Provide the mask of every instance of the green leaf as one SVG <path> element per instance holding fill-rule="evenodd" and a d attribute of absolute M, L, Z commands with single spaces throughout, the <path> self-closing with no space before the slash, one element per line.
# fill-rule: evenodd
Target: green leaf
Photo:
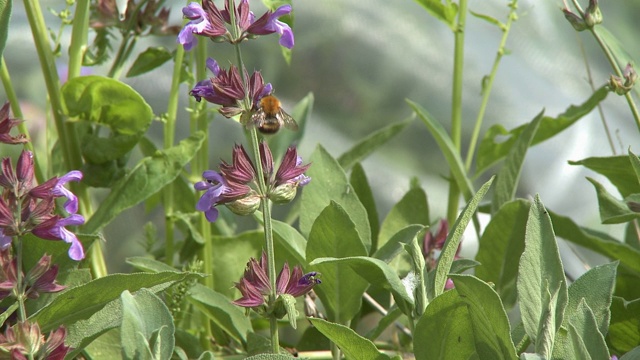
<path fill-rule="evenodd" d="M 389 265 L 382 261 L 374 258 L 363 256 L 354 256 L 356 257 L 333 258 L 324 257 L 315 259 L 310 265 L 329 264 L 346 264 L 358 275 L 364 279 L 370 284 L 381 287 L 391 292 L 398 307 L 405 315 L 410 315 L 414 307 L 412 295 L 408 294 L 404 285 L 394 270 Z M 328 281 L 324 281 L 320 286 L 324 286 Z"/>
<path fill-rule="evenodd" d="M 496 26 L 501 29 L 505 29 L 506 27 L 503 23 L 496 19 L 488 15 L 483 14 L 475 12 L 470 10 L 469 12 L 475 17 L 485 21 Z"/>
<path fill-rule="evenodd" d="M 411 224 L 429 225 L 429 211 L 428 207 L 427 196 L 423 189 L 419 187 L 412 187 L 402 198 L 398 203 L 396 203 L 387 215 L 382 223 L 377 243 L 379 247 L 384 246 L 397 232 Z"/>
<path fill-rule="evenodd" d="M 132 265 L 135 269 L 146 272 L 155 273 L 161 272 L 170 271 L 178 272 L 178 270 L 171 266 L 170 266 L 163 262 L 158 261 L 154 259 L 146 257 L 131 257 L 126 259 L 126 263 Z"/>
<path fill-rule="evenodd" d="M 456 290 L 460 296 L 463 302 L 467 304 L 469 316 L 475 333 L 475 341 L 477 345 L 477 353 L 481 359 L 516 359 L 517 357 L 515 348 L 510 335 L 510 325 L 504 308 L 497 293 L 488 284 L 473 276 L 469 275 L 461 275 L 451 274 L 450 276 L 454 282 Z"/>
<path fill-rule="evenodd" d="M 640 160 L 637 155 L 635 155 L 629 148 L 628 152 L 628 156 L 634 172 L 635 173 L 638 184 L 640 184 Z"/>
<path fill-rule="evenodd" d="M 449 0 L 445 0 L 445 2 L 443 5 L 442 0 L 414 0 L 419 4 L 423 6 L 429 13 L 432 16 L 448 25 L 454 31 L 456 27 L 456 22 L 455 22 L 458 11 L 458 8 L 457 4 L 453 3 Z"/>
<path fill-rule="evenodd" d="M 299 143 L 304 135 L 307 123 L 308 123 L 312 113 L 314 102 L 314 97 L 313 93 L 308 93 L 305 97 L 298 102 L 293 109 L 290 113 L 297 123 L 299 130 L 294 132 L 286 130 L 280 131 L 277 136 L 272 136 L 267 139 L 270 148 L 274 159 L 280 159 L 285 153 L 287 148 L 293 144 Z"/>
<path fill-rule="evenodd" d="M 317 318 L 308 318 L 312 325 L 339 347 L 342 352 L 347 359 L 358 360 L 376 360 L 391 359 L 388 355 L 381 353 L 371 341 L 359 335 L 353 330 L 345 326 L 333 323 Z"/>
<path fill-rule="evenodd" d="M 399 254 L 403 251 L 402 245 L 410 243 L 416 235 L 420 230 L 424 229 L 424 227 L 419 225 L 410 225 L 402 229 L 392 236 L 386 244 L 373 254 L 373 258 L 374 257 L 383 261 L 389 263 Z"/>
<path fill-rule="evenodd" d="M 631 211 L 626 203 L 617 199 L 608 192 L 602 185 L 592 178 L 587 177 L 587 180 L 593 184 L 596 190 L 599 206 L 600 218 L 603 224 L 613 224 L 624 223 L 640 218 L 640 213 L 638 213 Z"/>
<path fill-rule="evenodd" d="M 0 0 L 0 59 L 2 57 L 9 31 L 9 24 L 12 11 L 12 0 Z M 4 60 L 0 60 L 0 62 L 4 62 Z"/>
<path fill-rule="evenodd" d="M 466 227 L 473 216 L 480 202 L 489 189 L 494 179 L 493 177 L 483 185 L 468 203 L 456 220 L 452 227 L 442 248 L 435 270 L 435 276 L 434 281 L 431 285 L 431 290 L 427 293 L 432 294 L 436 297 L 444 291 L 445 284 L 457 251 L 459 245 Z"/>
<path fill-rule="evenodd" d="M 152 156 L 143 158 L 131 172 L 117 183 L 109 194 L 101 203 L 99 207 L 81 230 L 91 234 L 97 232 L 105 226 L 117 215 L 129 208 L 140 203 L 150 196 L 161 190 L 165 186 L 170 183 L 179 175 L 183 168 L 193 157 L 202 144 L 204 137 L 203 132 L 196 132 L 188 138 L 181 141 L 178 145 L 163 151 L 160 151 Z"/>
<path fill-rule="evenodd" d="M 467 176 L 464 164 L 452 141 L 445 130 L 440 123 L 435 120 L 425 109 L 418 104 L 407 99 L 407 102 L 425 124 L 437 143 L 447 162 L 458 187 L 462 193 L 467 202 L 471 199 L 473 192 L 473 186 L 470 180 Z"/>
<path fill-rule="evenodd" d="M 416 360 L 461 359 L 480 359 L 476 354 L 475 336 L 471 319 L 469 313 L 468 306 L 457 293 L 455 289 L 444 292 L 430 302 L 421 318 L 417 322 L 414 334 L 414 350 Z"/>
<path fill-rule="evenodd" d="M 68 116 L 109 128 L 109 137 L 99 137 L 96 130 L 87 132 L 82 136 L 82 154 L 87 163 L 98 164 L 104 164 L 121 158 L 132 150 L 151 124 L 154 115 L 150 106 L 145 102 L 144 98 L 128 85 L 114 79 L 93 75 L 73 78 L 64 84 L 61 89 L 61 93 L 65 102 Z"/>
<path fill-rule="evenodd" d="M 635 360 L 640 359 L 640 346 L 637 346 L 632 350 L 621 357 L 618 359 L 623 360 Z"/>
<path fill-rule="evenodd" d="M 366 338 L 373 341 L 376 339 L 390 326 L 403 314 L 399 308 L 395 308 L 390 311 L 384 316 L 378 320 L 377 324 L 374 324 L 375 327 L 366 334 Z"/>
<path fill-rule="evenodd" d="M 492 165 L 506 156 L 528 124 L 522 125 L 508 131 L 501 125 L 497 124 L 488 129 L 478 147 L 476 174 L 480 175 Z M 604 86 L 594 92 L 589 99 L 579 106 L 571 106 L 563 113 L 554 118 L 546 116 L 543 118 L 537 133 L 532 142 L 532 146 L 538 144 L 554 136 L 567 128 L 592 111 L 600 102 L 604 100 L 609 92 Z M 503 137 L 508 136 L 506 140 Z"/>
<path fill-rule="evenodd" d="M 207 255 L 210 257 L 212 266 L 212 273 L 207 275 L 213 276 L 214 290 L 219 293 L 231 297 L 238 293 L 233 286 L 233 283 L 240 280 L 244 273 L 249 257 L 259 258 L 265 240 L 263 231 L 258 231 L 257 230 L 244 232 L 234 236 L 211 236 L 212 247 L 216 250 Z"/>
<path fill-rule="evenodd" d="M 340 205 L 355 224 L 360 240 L 364 245 L 368 253 L 371 248 L 371 236 L 367 212 L 350 185 L 344 172 L 337 162 L 322 146 L 318 145 L 310 160 L 313 165 L 305 173 L 313 179 L 309 185 L 305 186 L 302 192 L 300 218 L 299 222 L 301 233 L 308 236 L 317 217 L 332 201 Z"/>
<path fill-rule="evenodd" d="M 189 299 L 203 314 L 237 341 L 246 344 L 248 333 L 253 332 L 251 322 L 237 306 L 232 304 L 225 296 L 215 291 L 200 284 L 197 284 L 189 290 Z"/>
<path fill-rule="evenodd" d="M 640 299 L 636 299 L 632 301 L 628 301 L 614 295 L 611 306 L 611 320 L 606 338 L 608 343 L 612 349 L 621 354 L 630 351 L 640 343 Z"/>
<path fill-rule="evenodd" d="M 170 311 L 161 299 L 145 288 L 133 295 L 128 291 L 124 291 L 121 296 L 123 310 L 121 332 L 122 356 L 127 359 L 170 359 L 173 352 L 175 342 L 174 335 L 175 329 Z"/>
<path fill-rule="evenodd" d="M 249 356 L 251 357 L 246 357 L 245 360 L 290 360 L 293 358 L 290 356 L 279 354 L 257 354 L 259 355 Z"/>
<path fill-rule="evenodd" d="M 494 215 L 503 204 L 514 199 L 525 157 L 528 150 L 542 120 L 544 112 L 540 112 L 524 129 L 510 149 L 503 165 L 498 173 L 493 193 L 491 211 Z"/>
<path fill-rule="evenodd" d="M 572 315 L 568 317 L 569 337 L 573 345 L 574 350 L 576 354 L 586 352 L 588 356 L 580 356 L 579 359 L 609 359 L 610 357 L 605 340 L 602 334 L 598 329 L 594 314 L 585 300 L 582 298 L 576 310 Z"/>
<path fill-rule="evenodd" d="M 564 316 L 570 318 L 579 308 L 580 302 L 584 300 L 589 307 L 594 316 L 596 323 L 596 328 L 604 335 L 607 331 L 611 315 L 610 310 L 615 284 L 616 276 L 617 262 L 606 264 L 592 268 L 581 276 L 570 285 L 568 289 L 568 302 Z"/>
<path fill-rule="evenodd" d="M 567 217 L 561 216 L 549 211 L 557 236 L 574 243 L 614 259 L 620 260 L 622 264 L 640 273 L 640 251 L 626 244 L 619 241 L 604 233 L 589 229 L 580 227 L 571 219 Z"/>
<path fill-rule="evenodd" d="M 635 193 L 640 193 L 640 184 L 638 178 L 630 161 L 630 156 L 614 156 L 610 157 L 592 157 L 577 161 L 569 161 L 569 165 L 581 165 L 600 174 L 605 176 L 617 189 L 624 198 Z"/>
<path fill-rule="evenodd" d="M 479 241 L 479 248 L 475 259 L 482 264 L 475 271 L 475 275 L 484 281 L 494 283 L 496 290 L 500 296 L 505 307 L 509 309 L 515 305 L 517 299 L 516 288 L 517 273 L 519 265 L 520 257 L 524 249 L 525 229 L 529 211 L 530 203 L 524 200 L 516 200 L 505 204 L 492 216 L 491 220 L 485 229 Z"/>
<path fill-rule="evenodd" d="M 355 225 L 350 217 L 340 205 L 332 201 L 320 214 L 314 223 L 309 236 L 306 252 L 306 259 L 310 262 L 316 258 L 327 257 L 339 258 L 357 256 L 367 256 L 367 251 L 361 241 Z M 351 320 L 360 309 L 362 301 L 361 297 L 368 285 L 361 277 L 346 264 L 337 263 L 313 265 L 310 269 L 320 272 L 323 278 L 330 279 L 330 281 L 325 281 L 320 285 L 314 288 L 326 309 L 329 319 L 341 323 L 346 323 Z"/>
<path fill-rule="evenodd" d="M 341 155 L 338 160 L 343 169 L 348 170 L 355 164 L 361 161 L 385 144 L 412 123 L 414 119 L 410 119 L 400 122 L 391 124 L 388 126 L 376 131 L 363 139 Z"/>
<path fill-rule="evenodd" d="M 159 67 L 172 58 L 172 54 L 164 47 L 150 47 L 141 53 L 140 53 L 128 71 L 125 77 L 134 77 L 148 72 Z"/>
<path fill-rule="evenodd" d="M 360 163 L 355 163 L 352 169 L 349 181 L 359 199 L 365 208 L 367 212 L 370 227 L 372 242 L 371 250 L 375 251 L 378 249 L 379 245 L 378 246 L 379 219 L 374 197 L 365 173 Z"/>
<path fill-rule="evenodd" d="M 288 224 L 274 219 L 272 219 L 272 225 L 273 233 L 276 244 L 280 244 L 290 255 L 290 258 L 295 260 L 301 266 L 305 267 L 307 263 L 305 256 L 307 243 L 305 238 L 294 228 Z"/>
<path fill-rule="evenodd" d="M 546 357 L 550 357 L 556 331 L 562 323 L 564 313 L 568 298 L 566 280 L 550 218 L 539 197 L 536 196 L 530 210 L 525 232 L 525 250 L 521 257 L 517 280 L 518 298 L 522 315 L 522 319 L 526 333 L 534 341 L 536 352 Z"/>
<path fill-rule="evenodd" d="M 62 293 L 46 306 L 30 317 L 30 321 L 38 321 L 43 332 L 48 332 L 63 324 L 68 325 L 80 320 L 86 319 L 104 307 L 107 303 L 119 298 L 121 293 L 126 290 L 133 292 L 143 288 L 148 288 L 156 291 L 160 291 L 178 282 L 202 277 L 198 274 L 190 273 L 163 272 L 154 274 L 148 273 L 120 274 L 109 275 L 70 289 Z"/>

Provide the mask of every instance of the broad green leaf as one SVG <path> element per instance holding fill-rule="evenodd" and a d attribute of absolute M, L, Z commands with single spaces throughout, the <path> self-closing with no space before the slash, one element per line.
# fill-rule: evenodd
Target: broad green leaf
<path fill-rule="evenodd" d="M 425 255 L 423 253 L 424 234 L 421 232 L 414 237 L 410 243 L 402 244 L 404 250 L 408 253 L 412 269 L 410 273 L 403 279 L 403 284 L 412 296 L 415 304 L 415 310 L 413 314 L 407 313 L 407 316 L 416 318 L 422 315 L 428 303 L 427 287 L 426 283 L 429 280 L 425 278 L 428 276 L 425 259 Z"/>
<path fill-rule="evenodd" d="M 150 47 L 141 53 L 140 53 L 128 71 L 125 77 L 134 77 L 148 72 L 159 67 L 172 58 L 172 54 L 164 47 Z"/>
<path fill-rule="evenodd" d="M 431 301 L 422 316 L 418 321 L 415 328 L 413 341 L 416 360 L 465 359 L 481 359 L 477 356 L 476 349 L 474 329 L 469 313 L 468 306 L 457 293 L 455 289 L 445 292 Z"/>
<path fill-rule="evenodd" d="M 259 355 L 249 356 L 251 357 L 246 357 L 245 360 L 290 360 L 293 358 L 290 356 L 279 354 L 257 354 Z"/>
<path fill-rule="evenodd" d="M 525 249 L 520 259 L 520 264 L 517 281 L 518 297 L 525 331 L 535 344 L 536 353 L 547 357 L 551 355 L 555 334 L 562 322 L 568 298 L 566 280 L 550 218 L 537 194 L 530 209 L 525 232 Z"/>
<path fill-rule="evenodd" d="M 640 183 L 640 160 L 637 155 L 635 155 L 629 148 L 628 153 L 628 157 L 633 169 L 633 170 L 635 174 L 639 185 Z"/>
<path fill-rule="evenodd" d="M 4 59 L 2 58 L 4 47 L 5 49 L 7 37 L 9 32 L 9 23 L 12 11 L 12 0 L 0 0 L 0 63 L 4 62 Z"/>
<path fill-rule="evenodd" d="M 477 353 L 481 359 L 516 359 L 517 357 L 515 348 L 510 335 L 510 325 L 504 308 L 497 293 L 488 284 L 473 276 L 469 275 L 455 275 L 450 275 L 454 282 L 456 290 L 463 302 L 467 304 L 469 316 L 474 330 L 475 340 L 477 347 Z"/>
<path fill-rule="evenodd" d="M 628 205 L 624 202 L 617 199 L 606 190 L 600 183 L 593 179 L 587 177 L 587 180 L 593 184 L 596 190 L 598 200 L 600 217 L 602 224 L 613 224 L 624 223 L 640 218 L 640 214 L 630 210 Z"/>
<path fill-rule="evenodd" d="M 640 298 L 640 287 L 637 285 L 640 281 L 640 273 L 629 268 L 624 266 L 620 266 L 617 270 L 615 287 L 615 291 L 614 295 L 627 299 L 635 299 Z"/>
<path fill-rule="evenodd" d="M 307 263 L 305 256 L 307 243 L 305 238 L 293 227 L 283 222 L 273 219 L 272 222 L 273 235 L 276 243 L 281 245 L 299 265 L 305 267 Z"/>
<path fill-rule="evenodd" d="M 515 305 L 517 299 L 516 290 L 516 281 L 520 258 L 524 248 L 525 230 L 530 206 L 530 202 L 520 199 L 505 204 L 492 216 L 491 220 L 485 229 L 480 239 L 478 252 L 475 259 L 482 264 L 475 269 L 475 275 L 482 280 L 494 283 L 496 290 L 500 296 L 505 307 L 509 309 Z"/>
<path fill-rule="evenodd" d="M 360 163 L 355 163 L 352 169 L 349 181 L 359 199 L 365 208 L 367 212 L 370 227 L 372 242 L 372 251 L 377 251 L 379 247 L 378 243 L 379 219 L 374 197 L 365 173 Z"/>
<path fill-rule="evenodd" d="M 61 92 L 65 102 L 68 116 L 97 125 L 108 127 L 109 137 L 99 137 L 95 131 L 86 132 L 81 139 L 83 156 L 88 163 L 97 164 L 102 164 L 119 159 L 132 150 L 151 124 L 154 115 L 150 106 L 145 102 L 144 98 L 128 85 L 114 79 L 93 75 L 73 78 L 62 86 Z"/>
<path fill-rule="evenodd" d="M 453 3 L 449 0 L 445 0 L 444 4 L 441 0 L 414 0 L 419 4 L 425 8 L 432 16 L 446 24 L 454 31 L 456 27 L 456 17 L 458 12 L 458 8 L 457 4 Z"/>
<path fill-rule="evenodd" d="M 119 298 L 121 293 L 126 290 L 134 292 L 142 288 L 147 288 L 155 291 L 159 291 L 181 281 L 198 278 L 200 275 L 192 273 L 161 272 L 153 274 L 149 273 L 116 274 L 103 277 L 65 291 L 55 298 L 52 302 L 30 317 L 30 320 L 39 322 L 43 332 L 51 331 L 62 324 L 69 325 L 77 321 L 86 319 L 103 308 L 107 303 Z"/>
<path fill-rule="evenodd" d="M 359 335 L 353 330 L 345 326 L 334 323 L 317 318 L 308 318 L 312 325 L 339 347 L 342 352 L 347 359 L 358 360 L 376 360 L 391 359 L 388 355 L 381 353 L 371 341 Z"/>
<path fill-rule="evenodd" d="M 313 180 L 303 189 L 301 199 L 300 222 L 300 229 L 302 234 L 308 236 L 317 217 L 332 201 L 340 205 L 348 215 L 356 226 L 357 232 L 368 253 L 371 248 L 371 235 L 367 212 L 350 185 L 344 172 L 337 161 L 319 144 L 309 161 L 313 164 L 306 173 Z"/>
<path fill-rule="evenodd" d="M 598 325 L 595 317 L 589 305 L 582 298 L 575 312 L 568 317 L 569 337 L 571 340 L 575 354 L 580 354 L 586 351 L 587 356 L 582 356 L 576 357 L 582 359 L 609 359 L 610 357 L 605 340 L 601 332 L 597 329 Z"/>
<path fill-rule="evenodd" d="M 445 130 L 440 123 L 435 120 L 431 114 L 425 109 L 418 104 L 408 100 L 407 101 L 412 108 L 424 123 L 436 141 L 448 164 L 457 185 L 464 197 L 466 201 L 470 200 L 473 194 L 473 186 L 467 175 L 464 164 L 452 141 Z"/>
<path fill-rule="evenodd" d="M 409 119 L 398 123 L 394 123 L 371 134 L 356 144 L 344 153 L 337 159 L 343 169 L 348 170 L 355 164 L 362 161 L 369 155 L 385 144 L 396 135 L 413 122 L 413 119 Z"/>
<path fill-rule="evenodd" d="M 525 157 L 528 149 L 531 145 L 531 143 L 536 134 L 541 121 L 543 117 L 544 112 L 540 112 L 524 129 L 510 149 L 502 166 L 497 176 L 492 198 L 491 211 L 493 215 L 498 211 L 503 204 L 514 199 Z"/>
<path fill-rule="evenodd" d="M 314 223 L 309 236 L 306 252 L 306 259 L 310 262 L 315 259 L 323 257 L 344 258 L 342 257 L 364 256 L 368 254 L 366 249 L 362 243 L 355 225 L 350 217 L 340 205 L 332 201 L 320 214 Z M 359 275 L 346 264 L 339 263 L 313 265 L 310 269 L 320 272 L 325 280 L 322 284 L 314 288 L 326 309 L 329 319 L 344 324 L 351 320 L 359 312 L 362 302 L 361 297 L 368 285 Z"/>
<path fill-rule="evenodd" d="M 492 165 L 507 155 L 509 151 L 525 128 L 527 124 L 522 125 L 508 131 L 501 124 L 496 124 L 487 130 L 478 148 L 476 173 L 478 177 Z M 571 106 L 563 113 L 554 118 L 546 116 L 543 118 L 537 133 L 532 142 L 532 145 L 536 145 L 554 136 L 567 128 L 592 111 L 599 103 L 605 99 L 609 92 L 604 86 L 594 92 L 587 101 L 580 105 L 576 106 Z M 504 140 L 505 135 L 509 138 Z"/>
<path fill-rule="evenodd" d="M 568 302 L 565 313 L 565 317 L 569 318 L 577 311 L 582 300 L 586 302 L 594 316 L 598 330 L 604 335 L 607 331 L 611 315 L 610 309 L 616 277 L 617 262 L 610 263 L 595 267 L 586 272 L 571 284 L 568 289 Z"/>
<path fill-rule="evenodd" d="M 174 335 L 175 328 L 171 314 L 164 302 L 154 294 L 146 289 L 142 289 L 133 296 L 129 291 L 124 291 L 121 296 L 123 310 L 121 332 L 121 340 L 123 357 L 127 359 L 169 359 L 173 351 L 175 342 Z"/>
<path fill-rule="evenodd" d="M 473 216 L 480 202 L 489 189 L 494 179 L 493 177 L 483 185 L 468 203 L 458 217 L 452 227 L 442 248 L 435 270 L 435 275 L 434 282 L 430 285 L 432 290 L 427 293 L 432 294 L 436 297 L 444 291 L 445 284 L 457 251 L 459 245 L 462 239 L 463 234 L 469 222 Z"/>
<path fill-rule="evenodd" d="M 212 267 L 212 273 L 208 275 L 213 277 L 214 286 L 213 290 L 228 297 L 231 297 L 237 294 L 233 285 L 242 278 L 247 263 L 250 257 L 259 258 L 261 254 L 261 250 L 264 245 L 264 232 L 255 230 L 246 232 L 233 236 L 211 236 L 213 252 L 205 255 L 211 259 Z"/>
<path fill-rule="evenodd" d="M 144 257 L 130 257 L 125 260 L 127 264 L 131 265 L 137 270 L 146 272 L 155 273 L 169 271 L 180 272 L 172 266 L 170 266 L 163 262 L 158 261 L 152 258 Z"/>
<path fill-rule="evenodd" d="M 384 246 L 378 249 L 372 256 L 383 261 L 389 263 L 399 254 L 403 251 L 403 244 L 407 244 L 411 242 L 418 232 L 425 228 L 420 225 L 410 225 L 400 230 L 389 239 Z"/>
<path fill-rule="evenodd" d="M 23 263 L 23 268 L 29 269 L 36 265 L 43 255 L 46 254 L 51 256 L 52 264 L 58 265 L 59 273 L 72 269 L 78 268 L 78 262 L 69 258 L 69 254 L 70 245 L 63 241 L 54 241 L 41 239 L 30 233 L 23 236 L 23 255 L 22 259 Z M 88 249 L 96 242 L 104 241 L 102 234 L 92 235 L 88 235 L 81 232 L 74 232 L 82 244 L 84 249 Z"/>
<path fill-rule="evenodd" d="M 308 123 L 312 113 L 314 102 L 314 95 L 310 92 L 295 105 L 291 112 L 285 109 L 297 122 L 299 128 L 298 131 L 290 131 L 286 129 L 280 131 L 277 136 L 273 136 L 267 139 L 270 148 L 274 159 L 281 159 L 285 153 L 287 148 L 294 144 L 299 143 L 304 135 L 307 123 Z"/>
<path fill-rule="evenodd" d="M 366 338 L 372 341 L 376 339 L 403 314 L 399 308 L 395 308 L 387 313 L 387 314 L 380 319 L 378 321 L 374 328 L 369 331 L 366 335 Z"/>
<path fill-rule="evenodd" d="M 571 219 L 567 217 L 561 216 L 549 211 L 550 216 L 557 236 L 574 243 L 614 259 L 620 260 L 621 263 L 635 271 L 640 272 L 640 251 L 626 244 L 619 241 L 604 233 L 589 229 L 580 227 Z"/>
<path fill-rule="evenodd" d="M 66 357 L 71 359 L 80 354 L 86 354 L 89 358 L 94 359 L 124 360 L 122 358 L 120 342 L 120 335 L 118 327 L 111 330 L 103 334 L 82 349 L 73 349 Z M 69 345 L 66 340 L 64 344 Z"/>
<path fill-rule="evenodd" d="M 217 292 L 200 284 L 197 284 L 189 290 L 189 301 L 202 311 L 202 313 L 237 341 L 246 344 L 248 333 L 253 332 L 250 320 L 238 306 L 232 304 L 228 298 Z"/>
<path fill-rule="evenodd" d="M 640 346 L 637 346 L 632 350 L 625 354 L 621 357 L 618 359 L 623 360 L 635 360 L 640 359 Z"/>
<path fill-rule="evenodd" d="M 427 199 L 427 195 L 421 187 L 412 187 L 402 198 L 399 202 L 394 205 L 382 222 L 377 243 L 379 247 L 383 247 L 397 232 L 406 227 L 414 224 L 425 225 L 429 225 L 429 212 Z"/>
<path fill-rule="evenodd" d="M 592 157 L 577 161 L 569 161 L 569 165 L 581 165 L 600 174 L 605 176 L 617 189 L 624 198 L 635 193 L 640 193 L 640 183 L 636 174 L 630 161 L 630 156 L 613 156 L 609 157 Z"/>
<path fill-rule="evenodd" d="M 354 256 L 356 257 L 332 258 L 317 258 L 310 265 L 327 264 L 346 264 L 358 275 L 367 281 L 369 284 L 381 287 L 391 292 L 396 303 L 403 313 L 410 316 L 414 306 L 412 294 L 408 294 L 404 285 L 395 271 L 386 263 L 380 260 L 374 258 L 363 256 Z M 324 281 L 320 286 L 324 286 L 328 281 Z"/>
<path fill-rule="evenodd" d="M 640 299 L 636 299 L 632 301 L 628 301 L 614 295 L 611 306 L 611 319 L 606 339 L 611 349 L 618 353 L 625 353 L 640 345 Z"/>
<path fill-rule="evenodd" d="M 150 196 L 161 190 L 165 186 L 170 183 L 179 175 L 183 168 L 193 157 L 202 144 L 204 137 L 203 132 L 196 132 L 188 138 L 181 141 L 178 145 L 163 151 L 160 151 L 152 156 L 143 158 L 130 173 L 115 184 L 108 196 L 103 200 L 98 208 L 82 229 L 82 231 L 92 234 L 98 231 L 108 224 L 116 215 L 129 208 L 140 203 Z"/>

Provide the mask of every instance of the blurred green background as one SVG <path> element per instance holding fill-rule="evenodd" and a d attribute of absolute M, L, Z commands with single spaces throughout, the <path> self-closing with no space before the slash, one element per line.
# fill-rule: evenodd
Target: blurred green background
<path fill-rule="evenodd" d="M 259 69 L 289 110 L 310 91 L 315 95 L 314 110 L 303 141 L 299 144 L 302 157 L 307 159 L 319 142 L 336 158 L 362 137 L 393 122 L 400 121 L 412 114 L 404 99 L 410 99 L 423 105 L 447 128 L 450 118 L 453 36 L 449 28 L 432 17 L 413 0 L 326 0 L 320 1 L 294 0 L 296 46 L 289 66 L 282 58 L 276 35 L 244 43 L 243 53 L 248 69 Z M 529 121 L 542 109 L 554 116 L 564 111 L 569 105 L 584 102 L 591 93 L 580 48 L 584 46 L 596 87 L 605 83 L 612 71 L 591 35 L 584 33 L 577 34 L 563 18 L 561 1 L 519 1 L 519 20 L 514 24 L 507 46 L 510 54 L 502 59 L 484 122 L 484 129 L 499 123 L 509 129 Z M 577 167 L 568 165 L 567 161 L 612 154 L 599 116 L 594 112 L 558 137 L 531 149 L 527 157 L 518 195 L 524 197 L 539 193 L 546 206 L 591 227 L 599 227 L 595 192 L 584 176 L 589 175 L 606 184 L 604 179 Z M 445 214 L 447 188 L 447 166 L 432 137 L 418 120 L 364 164 L 372 185 L 381 216 L 408 190 L 410 177 L 417 177 L 427 192 L 433 220 Z M 47 93 L 21 1 L 15 1 L 9 36 L 4 55 L 37 146 L 43 146 Z M 502 32 L 494 25 L 469 15 L 466 33 L 463 144 L 467 144 L 479 106 L 482 79 L 490 71 Z M 141 205 L 122 214 L 106 230 L 108 266 L 111 271 L 127 271 L 123 258 L 142 253 L 143 224 L 152 219 L 160 228 L 164 215 L 156 211 L 147 215 Z M 636 16 L 640 13 L 640 1 L 603 1 L 604 26 L 617 37 L 632 59 L 638 58 L 640 47 L 637 37 L 640 31 Z M 625 153 L 628 147 L 638 154 L 638 131 L 622 97 L 610 95 L 603 105 L 618 153 Z M 158 115 L 165 112 L 171 77 L 171 64 L 142 76 L 122 79 L 143 95 Z M 230 159 L 232 144 L 245 141 L 237 123 L 216 116 L 211 125 L 211 168 L 217 167 L 218 159 Z M 470 1 L 470 10 L 506 21 L 508 1 Z M 187 88 L 183 86 L 177 140 L 188 135 Z M 211 44 L 209 54 L 224 66 L 233 58 L 232 48 L 226 44 Z M 154 38 L 139 41 L 136 51 L 141 52 L 149 46 L 164 46 L 173 51 L 177 44 L 174 37 Z M 186 3 L 167 1 L 172 7 L 170 24 L 182 24 L 180 8 Z M 463 256 L 473 256 L 477 247 L 472 238 L 464 242 Z M 157 144 L 161 144 L 161 123 L 155 122 L 149 132 Z M 58 11 L 64 9 L 64 1 L 43 1 L 42 5 Z M 57 32 L 59 20 L 47 13 L 48 26 Z M 64 42 L 58 67 L 65 68 L 67 47 Z M 90 69 L 93 74 L 106 74 L 107 66 Z M 17 152 L 5 146 L 0 148 L 3 157 Z M 252 10 L 260 14 L 262 5 L 252 0 Z M 0 100 L 5 101 L 4 90 L 0 88 Z M 67 30 L 63 39 L 68 42 L 69 35 Z"/>

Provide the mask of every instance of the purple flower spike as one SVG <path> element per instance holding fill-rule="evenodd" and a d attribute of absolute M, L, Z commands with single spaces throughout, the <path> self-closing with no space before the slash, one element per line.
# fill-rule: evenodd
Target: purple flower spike
<path fill-rule="evenodd" d="M 52 240 L 62 240 L 72 245 L 67 253 L 72 260 L 79 261 L 84 258 L 84 251 L 82 245 L 75 234 L 66 229 L 65 226 L 74 226 L 83 225 L 85 221 L 81 215 L 73 214 L 66 218 L 62 218 L 55 216 L 45 221 L 37 226 L 32 230 L 33 234 L 43 239 Z"/>
<path fill-rule="evenodd" d="M 78 209 L 78 200 L 76 196 L 70 191 L 63 186 L 70 181 L 80 181 L 83 176 L 82 171 L 74 170 L 59 178 L 55 186 L 52 190 L 52 194 L 57 197 L 65 196 L 68 200 L 65 202 L 64 207 L 67 212 L 71 214 L 77 213 Z"/>

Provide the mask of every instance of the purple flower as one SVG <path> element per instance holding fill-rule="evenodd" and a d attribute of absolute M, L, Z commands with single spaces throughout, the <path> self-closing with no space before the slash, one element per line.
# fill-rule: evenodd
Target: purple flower
<path fill-rule="evenodd" d="M 255 35 L 265 35 L 274 33 L 278 33 L 280 36 L 279 44 L 285 48 L 292 49 L 294 45 L 294 36 L 291 27 L 283 22 L 278 20 L 279 17 L 290 14 L 292 10 L 291 5 L 286 4 L 281 6 L 274 11 L 269 11 L 253 22 L 246 30 L 249 33 Z"/>
<path fill-rule="evenodd" d="M 64 227 L 67 226 L 76 226 L 83 225 L 85 221 L 83 216 L 77 214 L 73 214 L 66 218 L 60 218 L 59 216 L 55 216 L 36 226 L 32 231 L 33 234 L 43 239 L 52 240 L 62 240 L 71 245 L 68 254 L 72 260 L 79 261 L 84 258 L 84 251 L 81 243 L 75 235 Z"/>
<path fill-rule="evenodd" d="M 29 298 L 34 299 L 38 298 L 41 293 L 52 293 L 64 290 L 67 286 L 60 285 L 55 281 L 58 273 L 58 265 L 51 266 L 51 256 L 45 254 L 29 272 L 26 277 L 26 280 L 30 285 L 26 293 Z"/>
<path fill-rule="evenodd" d="M 302 158 L 297 155 L 297 151 L 295 147 L 289 147 L 286 152 L 275 176 L 274 186 L 277 186 L 289 183 L 294 183 L 298 186 L 303 186 L 309 183 L 311 179 L 303 174 L 310 166 L 310 164 L 302 165 Z"/>
<path fill-rule="evenodd" d="M 207 11 L 201 7 L 199 3 L 193 2 L 182 9 L 183 15 L 190 20 L 180 32 L 177 38 L 177 42 L 183 45 L 186 51 L 191 50 L 197 43 L 197 39 L 193 34 L 211 37 L 216 37 L 224 35 L 228 32 L 224 25 L 224 21 L 218 10 L 212 2 L 205 4 Z"/>
<path fill-rule="evenodd" d="M 259 262 L 255 259 L 251 258 L 247 265 L 243 277 L 240 282 L 236 283 L 236 287 L 241 293 L 242 297 L 232 302 L 239 306 L 251 308 L 257 308 L 265 304 L 268 296 L 271 291 L 268 275 L 268 264 L 265 251 Z M 322 282 L 317 278 L 320 275 L 316 272 L 311 272 L 303 275 L 301 267 L 296 265 L 291 273 L 288 264 L 285 263 L 276 280 L 276 296 L 288 294 L 294 297 L 302 296 L 309 292 L 316 285 Z"/>
<path fill-rule="evenodd" d="M 76 196 L 70 191 L 63 186 L 70 181 L 80 181 L 83 176 L 82 172 L 74 170 L 59 178 L 56 184 L 52 190 L 52 194 L 56 197 L 60 197 L 64 196 L 68 199 L 63 206 L 68 213 L 73 214 L 77 213 L 78 207 L 78 200 Z"/>
<path fill-rule="evenodd" d="M 5 250 L 10 246 L 12 242 L 12 238 L 9 236 L 4 235 L 4 232 L 2 228 L 0 228 L 0 250 Z"/>
<path fill-rule="evenodd" d="M 220 212 L 214 207 L 221 201 L 223 193 L 225 189 L 225 179 L 218 173 L 212 170 L 208 170 L 203 173 L 203 178 L 206 180 L 194 184 L 194 188 L 199 191 L 206 190 L 197 203 L 196 208 L 199 211 L 203 211 L 206 217 L 209 222 L 215 222 Z"/>

